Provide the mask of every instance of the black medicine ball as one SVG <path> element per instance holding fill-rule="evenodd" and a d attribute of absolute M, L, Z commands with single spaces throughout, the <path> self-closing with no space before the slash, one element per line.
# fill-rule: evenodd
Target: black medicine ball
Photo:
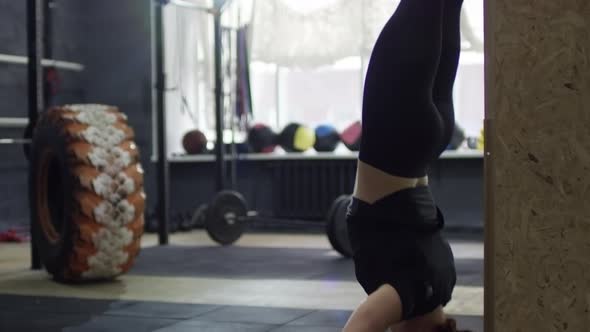
<path fill-rule="evenodd" d="M 291 123 L 285 127 L 279 136 L 279 143 L 284 150 L 288 152 L 304 152 L 308 150 L 314 146 L 316 138 L 315 133 L 313 130 L 304 125 L 296 123 Z"/>
<path fill-rule="evenodd" d="M 340 136 L 336 129 L 332 126 L 328 125 L 320 125 L 315 129 L 316 141 L 314 147 L 315 150 L 319 152 L 333 152 L 339 144 L 340 140 Z"/>
<path fill-rule="evenodd" d="M 271 153 L 274 151 L 277 144 L 277 136 L 270 127 L 263 124 L 257 124 L 249 129 L 248 134 L 248 143 L 253 152 L 258 153 Z"/>
<path fill-rule="evenodd" d="M 447 149 L 452 150 L 457 150 L 462 145 L 466 138 L 465 132 L 464 131 L 459 125 L 455 125 L 454 129 L 449 145 Z"/>

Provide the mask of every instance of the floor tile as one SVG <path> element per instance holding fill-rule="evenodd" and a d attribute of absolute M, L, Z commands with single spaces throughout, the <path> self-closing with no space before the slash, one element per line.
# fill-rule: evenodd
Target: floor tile
<path fill-rule="evenodd" d="M 137 318 L 106 316 L 96 316 L 94 315 L 53 313 L 45 312 L 14 312 L 4 311 L 0 313 L 0 331 L 21 332 L 56 332 L 60 331 L 67 332 L 127 332 L 131 331 L 136 332 L 150 332 L 159 328 L 177 323 L 177 320 L 150 318 Z"/>
<path fill-rule="evenodd" d="M 473 332 L 484 332 L 484 323 L 483 316 L 469 316 L 453 315 L 452 317 L 456 319 L 457 321 L 458 328 L 462 330 L 469 330 Z"/>
<path fill-rule="evenodd" d="M 190 319 L 209 312 L 219 308 L 219 306 L 211 305 L 189 304 L 170 303 L 160 302 L 139 302 L 123 307 L 110 310 L 105 313 L 106 315 L 144 317 L 171 318 L 174 319 Z"/>
<path fill-rule="evenodd" d="M 0 276 L 0 294 L 45 296 L 50 297 L 58 294 L 63 297 L 92 299 L 112 301 L 121 299 L 138 301 L 245 306 L 258 306 L 280 308 L 294 308 L 314 310 L 354 310 L 366 296 L 357 282 L 316 281 L 300 280 L 262 280 L 161 277 L 137 276 L 130 275 L 121 277 L 118 281 L 109 284 L 91 285 L 83 287 L 72 287 L 55 283 L 45 278 L 41 273 L 28 271 L 8 276 Z M 454 291 L 453 298 L 446 309 L 450 314 L 469 315 L 483 315 L 483 287 L 473 287 L 457 286 Z"/>
<path fill-rule="evenodd" d="M 192 320 L 182 322 L 156 330 L 156 332 L 266 332 L 273 329 L 276 325 L 245 323 L 217 322 L 211 321 L 200 321 Z"/>
<path fill-rule="evenodd" d="M 196 320 L 203 321 L 239 322 L 242 323 L 255 323 L 281 325 L 285 324 L 304 316 L 312 312 L 311 310 L 290 309 L 259 307 L 226 307 L 201 316 Z"/>
<path fill-rule="evenodd" d="M 332 254 L 332 249 L 288 248 L 244 247 L 228 247 L 212 246 L 208 247 L 190 246 L 168 246 L 147 248 L 143 250 L 130 274 L 134 275 L 153 276 L 254 279 L 274 279 L 340 281 L 355 281 L 353 261 Z M 454 253 L 458 278 L 458 285 L 467 286 L 483 286 L 483 258 L 459 258 L 460 252 L 465 251 L 468 257 L 479 255 L 470 255 L 472 250 L 468 244 L 463 244 L 458 251 Z M 185 257 L 199 257 L 188 261 Z"/>
<path fill-rule="evenodd" d="M 42 312 L 82 314 L 101 314 L 107 311 L 120 309 L 132 304 L 132 302 L 126 301 L 104 300 L 93 300 L 70 298 L 47 297 L 37 296 L 26 296 L 6 295 L 0 294 L 0 308 L 10 310 Z"/>
<path fill-rule="evenodd" d="M 138 317 L 127 317 L 105 316 L 97 316 L 85 322 L 63 329 L 63 332 L 131 332 L 151 332 L 160 328 L 176 324 L 178 320 L 156 318 Z"/>
<path fill-rule="evenodd" d="M 316 311 L 288 323 L 289 326 L 293 325 L 300 326 L 315 326 L 334 327 L 343 328 L 352 313 L 353 312 L 349 311 L 321 310 L 320 311 Z"/>
<path fill-rule="evenodd" d="M 72 314 L 59 314 L 53 313 L 28 311 L 24 312 L 20 311 L 7 311 L 4 309 L 0 311 L 0 331 L 21 332 L 54 331 L 60 331 L 64 328 L 84 323 L 92 319 L 92 315 Z"/>
<path fill-rule="evenodd" d="M 313 326 L 298 326 L 286 325 L 272 330 L 269 332 L 341 332 L 343 328 L 335 327 Z"/>

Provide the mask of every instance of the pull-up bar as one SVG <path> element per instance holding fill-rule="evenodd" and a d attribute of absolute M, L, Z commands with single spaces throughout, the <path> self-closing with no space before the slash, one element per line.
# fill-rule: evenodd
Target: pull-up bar
<path fill-rule="evenodd" d="M 84 66 L 78 63 L 57 60 L 51 59 L 41 59 L 41 65 L 45 67 L 54 67 L 60 69 L 74 71 L 79 72 L 84 70 Z M 0 63 L 29 65 L 29 58 L 25 56 L 12 55 L 6 54 L 0 54 Z"/>
<path fill-rule="evenodd" d="M 209 7 L 197 4 L 189 0 L 159 0 L 160 4 L 164 5 L 168 4 L 189 9 L 205 12 L 214 15 L 218 15 L 223 12 L 225 7 L 234 2 L 234 0 L 215 0 L 214 7 Z"/>
<path fill-rule="evenodd" d="M 194 10 L 206 12 L 214 15 L 218 13 L 217 9 L 199 5 L 187 0 L 169 0 L 169 3 L 176 6 L 190 9 L 194 9 Z"/>

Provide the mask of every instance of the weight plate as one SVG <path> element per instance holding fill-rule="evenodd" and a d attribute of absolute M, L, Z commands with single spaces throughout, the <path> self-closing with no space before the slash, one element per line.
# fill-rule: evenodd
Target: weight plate
<path fill-rule="evenodd" d="M 337 198 L 332 204 L 328 212 L 326 219 L 326 233 L 329 241 L 332 247 L 333 248 L 338 251 L 340 249 L 337 241 L 335 237 L 334 224 L 333 220 L 335 213 L 342 201 L 349 196 L 342 195 Z"/>
<path fill-rule="evenodd" d="M 246 202 L 242 195 L 234 191 L 222 191 L 216 195 L 212 202 L 207 210 L 207 217 L 205 223 L 205 227 L 208 234 L 214 241 L 222 245 L 230 245 L 237 241 L 242 236 L 244 228 L 243 221 L 246 216 L 248 211 Z"/>
<path fill-rule="evenodd" d="M 347 195 L 343 195 L 336 199 L 329 210 L 327 222 L 327 234 L 329 241 L 333 248 L 335 250 L 343 256 L 348 258 L 352 257 L 352 249 L 350 243 L 347 228 L 346 215 L 351 196 Z"/>

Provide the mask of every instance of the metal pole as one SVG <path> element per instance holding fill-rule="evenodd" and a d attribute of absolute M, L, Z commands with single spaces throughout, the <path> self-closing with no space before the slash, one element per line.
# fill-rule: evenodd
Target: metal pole
<path fill-rule="evenodd" d="M 223 135 L 224 128 L 223 119 L 223 104 L 222 76 L 221 49 L 222 45 L 221 26 L 221 14 L 219 10 L 214 15 L 214 50 L 215 72 L 215 108 L 216 130 L 216 145 L 215 149 L 216 159 L 216 179 L 217 189 L 220 191 L 226 189 L 226 176 L 225 151 Z M 218 0 L 216 1 L 215 8 L 221 8 Z"/>
<path fill-rule="evenodd" d="M 25 138 L 29 140 L 32 136 L 32 132 L 38 118 L 38 114 L 44 110 L 44 99 L 43 72 L 41 62 L 44 47 L 43 44 L 44 39 L 43 26 L 43 7 L 44 0 L 27 0 L 27 40 L 28 62 L 28 97 L 29 99 L 28 112 L 29 123 L 25 131 Z M 31 268 L 36 270 L 41 269 L 42 266 L 38 248 L 36 244 L 36 233 L 37 222 L 31 218 L 30 222 L 31 250 Z M 25 147 L 25 151 L 28 151 L 28 143 Z M 28 181 L 34 181 L 30 177 Z"/>
<path fill-rule="evenodd" d="M 56 60 L 57 59 L 50 59 L 42 59 L 41 64 L 42 62 L 43 67 L 54 67 L 58 69 L 71 71 L 80 72 L 84 70 L 84 66 L 81 64 L 72 62 Z M 27 65 L 28 63 L 28 57 L 15 55 L 5 54 L 0 53 L 0 63 L 10 64 Z"/>
<path fill-rule="evenodd" d="M 5 117 L 0 117 L 0 128 L 25 128 L 27 127 L 29 123 L 29 119 L 20 117 L 19 118 Z"/>
<path fill-rule="evenodd" d="M 237 47 L 234 51 L 233 47 L 237 41 L 237 30 L 229 29 L 227 30 L 228 38 L 227 44 L 228 50 L 228 73 L 226 76 L 230 82 L 229 86 L 230 90 L 228 94 L 230 100 L 229 105 L 231 116 L 231 132 L 232 136 L 231 143 L 231 157 L 230 161 L 231 165 L 230 174 L 230 188 L 233 190 L 237 190 L 237 164 L 238 160 L 235 134 L 236 128 L 236 121 L 238 118 L 236 114 L 237 108 L 237 78 L 236 80 L 237 70 Z"/>
<path fill-rule="evenodd" d="M 41 59 L 41 66 L 43 61 L 43 57 L 49 58 L 53 58 L 53 49 L 51 41 L 52 33 L 52 28 L 51 9 L 53 5 L 53 0 L 44 0 L 42 5 L 43 19 L 43 33 L 42 37 L 43 43 L 43 56 Z M 52 97 L 51 93 L 48 88 L 44 86 L 44 90 L 43 92 L 45 105 L 51 105 L 52 101 Z M 41 67 L 43 71 L 43 77 L 46 77 L 45 72 L 49 69 L 47 68 Z"/>
<path fill-rule="evenodd" d="M 275 117 L 276 129 L 280 131 L 280 87 L 281 89 L 280 80 L 280 72 L 281 68 L 277 63 L 275 66 L 275 106 L 276 112 Z"/>
<path fill-rule="evenodd" d="M 43 72 L 41 62 L 43 55 L 42 53 L 44 48 L 43 43 L 44 39 L 43 27 L 44 23 L 43 12 L 43 4 L 44 0 L 27 0 L 27 35 L 28 59 L 28 82 L 29 104 L 28 114 L 29 120 L 29 125 L 34 126 L 37 120 L 38 114 L 43 111 L 45 105 L 44 100 Z"/>
<path fill-rule="evenodd" d="M 152 3 L 152 24 L 153 28 L 152 41 L 154 44 L 154 53 L 155 87 L 156 91 L 154 101 L 157 120 L 157 153 L 158 157 L 157 162 L 157 186 L 158 196 L 157 211 L 158 225 L 159 245 L 167 245 L 169 241 L 169 164 L 167 158 L 166 135 L 165 102 L 165 97 L 166 81 L 164 61 L 164 48 L 163 5 L 154 0 Z"/>

